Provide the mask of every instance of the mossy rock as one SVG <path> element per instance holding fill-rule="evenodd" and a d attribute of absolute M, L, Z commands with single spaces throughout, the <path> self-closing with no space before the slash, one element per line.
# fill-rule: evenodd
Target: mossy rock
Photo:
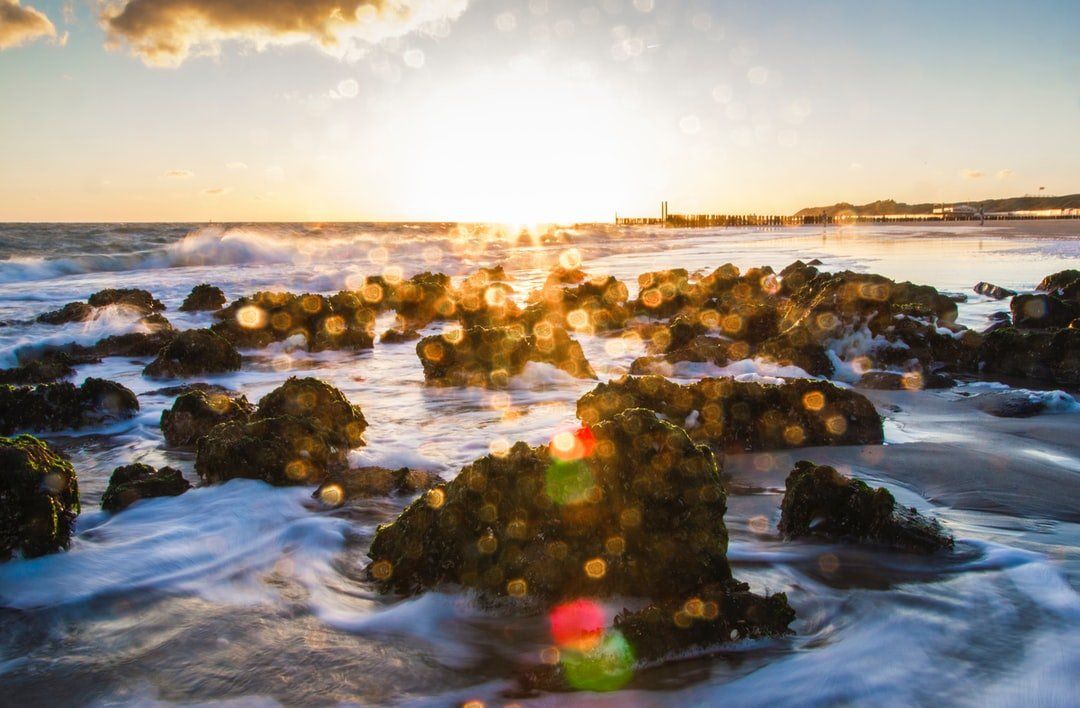
<path fill-rule="evenodd" d="M 346 470 L 331 473 L 326 481 L 313 493 L 313 497 L 331 507 L 337 507 L 352 501 L 395 494 L 413 494 L 433 488 L 440 483 L 441 479 L 436 473 L 424 470 L 406 468 L 392 469 L 373 466 Z"/>
<path fill-rule="evenodd" d="M 77 429 L 110 420 L 130 417 L 139 410 L 138 400 L 130 390 L 120 384 L 102 379 L 88 378 L 80 387 L 68 382 L 51 383 L 25 387 L 0 385 L 0 435 L 8 435 L 17 431 L 56 431 L 71 428 Z"/>
<path fill-rule="evenodd" d="M 310 420 L 291 416 L 282 416 L 245 422 L 237 420 L 219 424 L 196 442 L 195 470 L 206 484 L 222 483 L 237 478 L 257 479 L 276 486 L 321 484 L 330 472 L 347 468 L 346 449 L 329 442 L 325 430 Z"/>
<path fill-rule="evenodd" d="M 787 478 L 779 530 L 788 539 L 815 535 L 828 539 L 875 543 L 911 551 L 930 552 L 953 547 L 954 542 L 937 521 L 922 516 L 913 508 L 901 508 L 885 488 L 873 489 L 860 480 L 846 478 L 832 467 L 815 465 L 807 461 L 799 461 Z"/>
<path fill-rule="evenodd" d="M 28 559 L 68 548 L 75 520 L 80 512 L 78 484 L 76 472 L 69 462 L 43 442 L 29 435 L 21 435 L 14 438 L 0 437 L 0 561 L 10 560 L 17 553 Z"/>
<path fill-rule="evenodd" d="M 352 404 L 341 391 L 316 378 L 303 378 L 291 377 L 282 385 L 262 398 L 259 403 L 253 418 L 260 419 L 288 416 L 309 420 L 324 431 L 326 438 L 334 445 L 352 448 L 364 445 L 363 434 L 368 425 L 360 407 Z"/>
<path fill-rule="evenodd" d="M 240 348 L 262 348 L 272 343 L 300 335 L 304 338 L 309 351 L 338 350 L 363 350 L 373 347 L 376 310 L 366 300 L 354 293 L 343 292 L 331 297 L 315 294 L 296 295 L 284 292 L 260 292 L 248 297 L 240 298 L 213 315 L 220 321 L 210 328 Z"/>
<path fill-rule="evenodd" d="M 405 330 L 397 328 L 392 328 L 385 331 L 380 337 L 380 342 L 384 344 L 392 344 L 403 343 L 420 339 L 421 337 L 420 333 L 414 329 Z"/>
<path fill-rule="evenodd" d="M 595 451 L 583 460 L 559 460 L 546 448 L 517 443 L 503 456 L 490 455 L 467 465 L 453 481 L 432 489 L 404 510 L 397 520 L 378 529 L 369 552 L 372 562 L 366 570 L 383 591 L 414 594 L 449 583 L 474 589 L 492 596 L 525 596 L 544 603 L 570 598 L 621 595 L 663 599 L 692 593 L 710 583 L 726 582 L 732 578 L 726 555 L 728 537 L 723 518 L 727 503 L 715 456 L 706 447 L 696 445 L 682 429 L 658 418 L 652 411 L 629 410 L 594 427 Z"/>
<path fill-rule="evenodd" d="M 481 386 L 500 388 L 505 387 L 511 377 L 521 373 L 529 361 L 548 363 L 578 378 L 595 379 L 596 375 L 578 343 L 562 328 L 547 326 L 537 328 L 538 334 L 526 334 L 522 326 L 489 328 L 477 327 L 427 337 L 418 342 L 416 350 L 422 364 L 426 381 L 437 384 Z"/>
<path fill-rule="evenodd" d="M 977 351 L 978 369 L 981 373 L 1040 380 L 1067 387 L 1080 387 L 1080 329 L 1070 328 L 1055 330 L 1020 330 L 1009 326 L 989 333 Z"/>
<path fill-rule="evenodd" d="M 153 378 L 181 378 L 210 373 L 222 373 L 239 370 L 241 366 L 241 356 L 233 345 L 228 340 L 209 329 L 197 329 L 180 332 L 158 354 L 155 360 L 144 368 L 143 375 Z"/>
<path fill-rule="evenodd" d="M 71 360 L 62 354 L 57 354 L 38 360 L 31 361 L 26 364 L 13 368 L 0 370 L 0 384 L 28 385 L 53 382 L 59 379 L 63 379 L 75 374 L 75 370 L 71 364 Z"/>
<path fill-rule="evenodd" d="M 706 378 L 689 385 L 680 385 L 659 376 L 626 377 L 600 384 L 577 401 L 577 416 L 589 426 L 612 419 L 624 411 L 635 408 L 647 408 L 684 427 L 694 441 L 710 444 L 720 450 L 736 452 L 757 451 L 824 445 L 878 444 L 883 440 L 882 422 L 872 404 L 859 393 L 837 387 L 825 381 L 794 379 L 778 385 L 742 382 L 729 378 Z"/>
<path fill-rule="evenodd" d="M 1080 316 L 1080 301 L 1073 301 L 1060 298 L 1053 294 L 1023 294 L 1015 296 L 1011 301 L 1010 308 L 1014 326 L 1022 328 L 1059 328 L 1068 327 L 1071 321 Z"/>
<path fill-rule="evenodd" d="M 148 314 L 154 312 L 165 310 L 165 306 L 148 291 L 143 289 L 127 288 L 123 289 L 106 289 L 93 294 L 88 300 L 88 304 L 93 307 L 103 307 L 111 305 L 123 305 L 135 308 Z"/>
<path fill-rule="evenodd" d="M 1041 292 L 1052 293 L 1068 288 L 1076 283 L 1080 280 L 1080 270 L 1074 269 L 1066 269 L 1047 276 L 1039 283 L 1036 289 Z"/>
<path fill-rule="evenodd" d="M 94 308 L 88 304 L 83 302 L 71 302 L 56 310 L 44 313 L 35 319 L 39 323 L 53 325 L 59 325 L 77 322 L 84 322 L 92 318 L 94 313 Z"/>
<path fill-rule="evenodd" d="M 196 389 L 185 392 L 177 397 L 170 409 L 162 412 L 160 426 L 167 443 L 175 447 L 192 446 L 216 425 L 225 422 L 236 420 L 244 421 L 254 412 L 254 408 L 243 395 L 232 395 L 221 392 Z"/>
<path fill-rule="evenodd" d="M 180 306 L 179 310 L 188 312 L 201 311 L 215 311 L 221 309 L 225 304 L 227 300 L 222 290 L 215 286 L 205 283 L 195 286 Z"/>
<path fill-rule="evenodd" d="M 102 509 L 113 513 L 123 510 L 139 500 L 167 496 L 178 496 L 191 488 L 191 484 L 185 479 L 179 470 L 169 467 L 157 469 L 141 462 L 115 468 L 101 501 Z"/>

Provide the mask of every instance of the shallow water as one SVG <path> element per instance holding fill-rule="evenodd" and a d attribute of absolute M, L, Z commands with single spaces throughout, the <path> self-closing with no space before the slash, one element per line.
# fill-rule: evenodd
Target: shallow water
<path fill-rule="evenodd" d="M 738 643 L 657 666 L 639 667 L 629 688 L 616 694 L 576 694 L 573 702 L 773 705 L 855 703 L 1074 704 L 1080 692 L 1080 447 L 1074 392 L 1049 394 L 1053 412 L 1025 420 L 998 420 L 965 404 L 964 395 L 990 390 L 986 382 L 971 382 L 952 392 L 869 392 L 886 421 L 887 445 L 727 457 L 731 553 L 735 573 L 758 591 L 785 591 L 798 614 L 792 638 Z M 136 460 L 181 467 L 194 483 L 191 454 L 166 449 L 158 427 L 159 414 L 173 402 L 140 374 L 144 362 L 113 357 L 78 373 L 117 380 L 140 395 L 140 415 L 106 427 L 45 436 L 71 456 L 79 475 L 84 509 L 69 553 L 0 565 L 0 680 L 12 704 L 188 702 L 227 699 L 294 704 L 500 702 L 514 668 L 535 663 L 547 642 L 544 617 L 482 608 L 468 596 L 434 593 L 405 601 L 378 596 L 360 574 L 375 527 L 392 518 L 410 499 L 393 496 L 327 512 L 310 501 L 310 489 L 276 489 L 246 479 L 139 504 L 113 517 L 97 510 L 111 469 Z M 744 267 L 821 258 L 826 269 L 870 271 L 970 296 L 960 307 L 960 323 L 982 329 L 990 313 L 1009 308 L 970 291 L 979 279 L 1022 291 L 1055 270 L 1080 267 L 1080 223 L 1022 222 L 996 226 L 888 226 L 853 229 L 667 230 L 591 228 L 533 233 L 498 227 L 445 225 L 0 226 L 0 365 L 14 365 L 20 350 L 47 342 L 92 341 L 140 326 L 124 311 L 107 311 L 90 323 L 54 327 L 28 323 L 38 314 L 106 287 L 147 287 L 169 307 L 165 314 L 179 328 L 206 326 L 211 316 L 176 311 L 193 284 L 213 282 L 231 298 L 268 288 L 331 293 L 379 272 L 437 270 L 459 277 L 481 266 L 505 263 L 520 297 L 541 283 L 548 268 L 571 250 L 591 273 L 616 275 L 635 293 L 637 273 L 669 266 L 708 271 L 728 261 Z M 363 408 L 370 427 L 353 463 L 424 467 L 451 478 L 461 466 L 503 441 L 546 442 L 557 429 L 574 424 L 574 401 L 594 384 L 534 365 L 505 392 L 425 387 L 412 342 L 362 352 L 309 354 L 284 345 L 246 354 L 242 372 L 206 378 L 257 399 L 296 371 L 327 379 Z M 775 530 L 786 472 L 801 457 L 826 463 L 890 489 L 901 502 L 942 519 L 958 538 L 956 552 L 929 558 L 836 544 L 781 542 Z M 586 354 L 603 380 L 622 373 L 642 350 L 630 341 L 581 335 Z M 722 369 L 686 367 L 675 375 L 788 376 L 799 373 L 747 360 Z M 540 696 L 538 703 L 564 704 L 567 696 Z"/>

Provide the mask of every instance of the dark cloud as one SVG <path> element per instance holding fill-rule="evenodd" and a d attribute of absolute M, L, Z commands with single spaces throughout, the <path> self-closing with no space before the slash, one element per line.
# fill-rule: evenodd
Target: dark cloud
<path fill-rule="evenodd" d="M 56 39 L 57 35 L 55 27 L 45 14 L 32 7 L 19 5 L 18 0 L 0 0 L 0 50 L 11 48 L 41 38 L 51 38 Z"/>
<path fill-rule="evenodd" d="M 104 22 L 111 46 L 126 46 L 146 64 L 156 66 L 177 66 L 191 56 L 218 55 L 224 42 L 237 41 L 262 49 L 269 45 L 313 43 L 332 55 L 344 58 L 361 53 L 365 46 L 451 21 L 465 10 L 468 0 L 126 0 L 109 6 L 104 15 Z"/>

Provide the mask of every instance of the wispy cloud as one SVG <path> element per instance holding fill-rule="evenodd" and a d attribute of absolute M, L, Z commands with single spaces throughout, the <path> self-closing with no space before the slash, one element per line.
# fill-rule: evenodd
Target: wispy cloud
<path fill-rule="evenodd" d="M 1012 176 L 1013 172 L 1011 169 L 1002 169 L 997 172 L 997 177 L 999 180 L 1003 180 L 1007 179 Z"/>
<path fill-rule="evenodd" d="M 214 196 L 224 195 L 230 193 L 233 189 L 230 187 L 212 187 L 204 190 L 203 189 L 203 193 L 207 195 Z"/>
<path fill-rule="evenodd" d="M 161 175 L 163 178 L 174 179 L 190 179 L 195 175 L 192 171 L 184 169 L 171 169 L 173 170 L 168 170 Z"/>
<path fill-rule="evenodd" d="M 271 45 L 312 44 L 339 58 L 360 57 L 368 46 L 417 31 L 441 32 L 467 8 L 467 0 L 122 0 L 108 5 L 103 20 L 111 48 L 125 45 L 148 66 L 176 67 L 192 56 L 217 56 L 226 42 L 239 42 L 261 50 Z"/>
<path fill-rule="evenodd" d="M 33 7 L 20 5 L 19 0 L 0 0 L 0 50 L 16 47 L 38 39 L 51 38 L 57 43 L 62 45 L 66 43 L 67 35 L 58 38 L 56 28 L 46 15 Z"/>
<path fill-rule="evenodd" d="M 240 161 L 234 161 L 226 164 L 226 168 L 232 170 L 247 170 L 249 166 L 245 163 Z"/>
<path fill-rule="evenodd" d="M 964 179 L 969 180 L 975 180 L 982 179 L 986 174 L 982 171 L 978 170 L 969 168 L 962 171 L 961 175 Z"/>

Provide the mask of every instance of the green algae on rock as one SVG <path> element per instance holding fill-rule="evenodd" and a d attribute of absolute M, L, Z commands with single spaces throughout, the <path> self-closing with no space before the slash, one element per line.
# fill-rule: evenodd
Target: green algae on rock
<path fill-rule="evenodd" d="M 1057 330 L 1023 330 L 1005 326 L 988 334 L 977 352 L 978 369 L 981 373 L 1020 377 L 1048 381 L 1067 386 L 1080 386 L 1080 330 L 1071 327 Z"/>
<path fill-rule="evenodd" d="M 786 538 L 817 536 L 832 539 L 877 543 L 905 550 L 930 552 L 953 547 L 953 540 L 936 520 L 929 519 L 910 509 L 899 506 L 891 494 L 884 488 L 873 489 L 860 480 L 848 479 L 830 466 L 819 466 L 807 461 L 798 461 L 787 478 L 779 529 Z"/>
<path fill-rule="evenodd" d="M 730 378 L 706 378 L 689 385 L 681 385 L 658 376 L 626 376 L 600 385 L 578 399 L 577 417 L 590 426 L 611 419 L 627 409 L 648 408 L 685 427 L 691 438 L 725 451 L 744 452 L 824 445 L 878 444 L 883 440 L 882 422 L 872 404 L 859 393 L 837 387 L 825 381 L 794 379 L 778 385 L 736 381 Z"/>
<path fill-rule="evenodd" d="M 548 363 L 578 378 L 595 379 L 596 375 L 586 358 L 580 345 L 564 329 L 544 323 L 537 327 L 535 334 L 526 334 L 522 326 L 457 329 L 422 339 L 417 345 L 416 350 L 423 367 L 425 378 L 429 383 L 502 388 L 508 384 L 509 378 L 522 372 L 529 361 Z"/>
<path fill-rule="evenodd" d="M 262 419 L 284 416 L 291 416 L 311 421 L 324 431 L 325 436 L 334 444 L 354 448 L 363 445 L 363 433 L 367 427 L 367 422 L 359 406 L 350 403 L 341 391 L 316 378 L 308 377 L 304 378 L 290 377 L 286 382 L 263 397 L 259 403 L 253 418 Z"/>
<path fill-rule="evenodd" d="M 221 309 L 227 301 L 223 291 L 219 288 L 210 284 L 204 283 L 195 286 L 178 309 L 186 312 L 203 311 L 215 311 Z"/>
<path fill-rule="evenodd" d="M 174 447 L 192 446 L 217 424 L 234 420 L 246 420 L 255 409 L 243 395 L 231 395 L 220 392 L 194 389 L 185 392 L 177 397 L 171 408 L 162 412 L 160 426 L 167 443 Z"/>
<path fill-rule="evenodd" d="M 140 409 L 135 394 L 119 383 L 89 377 L 79 388 L 69 382 L 48 383 L 25 387 L 0 385 L 0 435 L 8 435 L 17 431 L 57 431 L 70 428 L 76 429 L 110 420 L 130 417 Z"/>
<path fill-rule="evenodd" d="M 106 289 L 92 294 L 88 299 L 88 304 L 93 307 L 103 307 L 111 305 L 123 305 L 135 308 L 147 314 L 164 310 L 167 308 L 147 290 L 134 288 L 123 288 L 121 289 Z"/>
<path fill-rule="evenodd" d="M 27 434 L 12 438 L 0 437 L 0 561 L 10 560 L 17 553 L 28 559 L 68 548 L 75 519 L 80 512 L 79 492 L 76 473 L 71 464 L 42 441 Z"/>
<path fill-rule="evenodd" d="M 194 329 L 180 332 L 159 352 L 155 360 L 144 368 L 143 375 L 153 378 L 180 378 L 209 373 L 222 373 L 239 370 L 241 366 L 241 356 L 231 342 L 210 329 Z"/>
<path fill-rule="evenodd" d="M 107 488 L 101 500 L 101 509 L 114 513 L 122 510 L 139 500 L 167 496 L 178 496 L 191 488 L 191 484 L 185 479 L 179 470 L 169 467 L 156 468 L 143 463 L 135 463 L 116 468 L 111 475 Z"/>

